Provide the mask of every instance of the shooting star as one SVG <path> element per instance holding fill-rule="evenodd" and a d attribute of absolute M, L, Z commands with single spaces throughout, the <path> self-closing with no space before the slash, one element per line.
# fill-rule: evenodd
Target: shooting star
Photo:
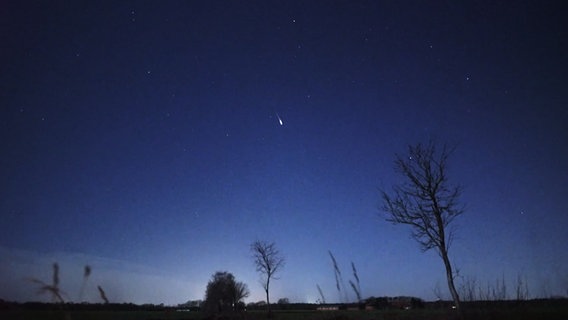
<path fill-rule="evenodd" d="M 277 118 L 280 125 L 282 126 L 283 124 L 283 122 L 281 118 L 278 114 L 277 112 L 276 114 Z"/>

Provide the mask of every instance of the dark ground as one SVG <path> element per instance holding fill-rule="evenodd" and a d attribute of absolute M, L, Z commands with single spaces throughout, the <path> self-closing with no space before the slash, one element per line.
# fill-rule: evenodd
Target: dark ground
<path fill-rule="evenodd" d="M 0 319 L 11 320 L 35 319 L 40 320 L 124 320 L 174 320 L 178 319 L 205 320 L 255 320 L 268 319 L 265 311 L 253 311 L 228 313 L 220 315 L 210 315 L 197 311 L 177 311 L 173 308 L 167 308 L 156 306 L 151 306 L 144 310 L 142 306 L 128 305 L 120 305 L 108 306 L 102 305 L 20 304 L 4 304 L 0 311 Z M 471 302 L 464 303 L 466 320 L 531 320 L 535 319 L 552 320 L 568 320 L 568 299 L 551 300 Z M 281 320 L 407 320 L 446 320 L 459 319 L 457 312 L 445 306 L 441 307 L 435 304 L 426 304 L 425 308 L 406 310 L 351 310 L 329 311 L 305 310 L 277 310 L 273 312 L 272 319 Z"/>

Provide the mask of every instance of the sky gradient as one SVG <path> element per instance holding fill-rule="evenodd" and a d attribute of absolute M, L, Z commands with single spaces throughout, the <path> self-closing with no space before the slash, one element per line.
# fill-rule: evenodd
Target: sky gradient
<path fill-rule="evenodd" d="M 61 263 L 61 285 L 69 300 L 76 300 L 85 263 L 94 269 L 84 299 L 100 303 L 95 286 L 101 284 L 112 302 L 158 303 L 175 304 L 203 297 L 207 281 L 216 270 L 228 270 L 252 289 L 248 302 L 264 299 L 248 246 L 255 240 L 275 241 L 287 264 L 271 287 L 271 301 L 287 296 L 292 302 L 316 302 L 318 283 L 329 302 L 339 301 L 328 250 L 333 252 L 348 282 L 351 261 L 358 267 L 363 296 L 411 295 L 434 300 L 433 290 L 438 284 L 448 299 L 443 263 L 434 251 L 422 253 L 406 227 L 390 225 L 381 218 L 379 192 L 400 181 L 393 169 L 395 154 L 404 154 L 407 145 L 431 140 L 458 145 L 450 161 L 450 182 L 464 186 L 465 214 L 455 221 L 458 233 L 449 254 L 462 277 L 474 277 L 484 285 L 504 276 L 512 295 L 517 274 L 527 278 L 531 297 L 568 294 L 568 153 L 567 28 L 562 1 L 471 2 L 371 1 L 184 1 L 152 2 L 8 1 L 0 11 L 0 217 L 0 300 L 46 300 L 27 278 L 50 279 L 52 262 Z"/>

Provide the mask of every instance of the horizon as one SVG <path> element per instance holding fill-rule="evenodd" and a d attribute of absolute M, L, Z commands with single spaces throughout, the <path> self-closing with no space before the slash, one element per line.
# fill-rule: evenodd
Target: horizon
<path fill-rule="evenodd" d="M 0 247 L 0 256 L 4 262 L 12 258 L 12 270 L 3 269 L 4 274 L 18 274 L 22 275 L 4 282 L 0 294 L 0 299 L 9 302 L 41 302 L 48 303 L 53 302 L 50 295 L 37 293 L 37 284 L 30 282 L 32 278 L 48 282 L 52 277 L 52 263 L 58 263 L 60 270 L 59 276 L 66 303 L 103 303 L 96 288 L 97 284 L 103 287 L 111 303 L 121 303 L 148 304 L 174 306 L 197 300 L 204 300 L 205 288 L 212 274 L 196 284 L 189 281 L 184 274 L 177 278 L 169 276 L 158 269 L 141 264 L 128 263 L 117 259 L 109 259 L 81 254 L 57 253 L 43 254 Z M 529 294 L 526 300 L 558 298 L 559 297 L 568 298 L 561 290 L 545 292 L 528 283 Z M 433 291 L 437 288 L 433 287 L 428 297 L 419 296 L 400 292 L 396 294 L 376 294 L 370 293 L 363 296 L 363 300 L 373 297 L 415 297 L 427 302 L 440 301 Z M 326 294 L 326 304 L 356 303 L 356 297 L 351 289 L 348 294 L 351 300 L 345 301 L 339 298 L 334 283 Z M 248 304 L 265 301 L 265 294 L 259 283 L 256 288 L 246 281 L 252 294 L 243 301 Z M 289 296 L 273 296 L 271 290 L 271 300 L 275 305 L 279 298 L 288 298 L 291 303 L 321 304 L 319 296 L 309 296 L 307 300 L 302 300 L 293 295 Z M 516 281 L 519 274 L 505 276 L 505 285 L 508 289 L 506 300 L 515 300 Z M 86 264 L 93 270 L 86 284 L 85 296 L 81 302 L 77 299 L 83 280 L 82 273 Z M 503 276 L 483 282 L 478 280 L 476 289 L 497 289 L 503 279 Z M 452 301 L 444 282 L 440 282 L 440 289 L 443 293 L 442 301 Z M 14 292 L 12 288 L 20 288 L 13 298 L 7 298 L 4 292 Z M 330 278 L 333 278 L 333 267 L 330 260 L 329 264 Z M 164 290 L 164 286 L 168 287 L 177 286 L 177 290 Z M 193 289 L 185 292 L 189 298 L 183 301 L 184 290 Z M 236 281 L 243 281 L 237 274 Z M 124 290 L 134 286 L 138 289 Z M 156 293 L 152 288 L 161 288 Z M 327 299 L 329 292 L 332 299 Z M 166 297 L 162 301 L 159 297 Z"/>

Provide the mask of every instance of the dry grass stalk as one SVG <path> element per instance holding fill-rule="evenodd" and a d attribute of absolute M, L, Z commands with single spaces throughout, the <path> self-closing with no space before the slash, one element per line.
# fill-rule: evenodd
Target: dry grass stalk
<path fill-rule="evenodd" d="M 88 279 L 91 273 L 91 268 L 89 265 L 85 265 L 84 269 L 83 280 L 80 290 L 79 295 L 79 302 L 82 302 L 83 298 L 83 296 L 87 282 Z"/>
<path fill-rule="evenodd" d="M 339 299 L 345 302 L 348 300 L 346 291 L 344 289 L 343 292 L 343 297 L 342 294 L 342 288 L 344 288 L 344 285 L 340 269 L 339 270 L 338 264 L 334 256 L 331 251 L 328 251 L 332 261 L 334 269 L 334 274 L 336 282 L 336 287 L 338 291 Z"/>
<path fill-rule="evenodd" d="M 360 285 L 360 281 L 357 272 L 357 270 L 353 262 L 351 262 L 352 269 L 354 277 L 356 280 L 356 286 L 354 282 L 350 280 L 349 282 L 353 289 L 357 297 L 359 303 L 360 302 L 362 301 Z"/>
<path fill-rule="evenodd" d="M 109 302 L 108 298 L 106 296 L 105 292 L 100 285 L 98 286 L 97 286 L 101 299 L 106 303 L 104 304 L 108 304 Z"/>
<path fill-rule="evenodd" d="M 321 297 L 321 303 L 326 304 L 326 300 L 322 290 L 319 285 L 320 284 L 316 284 L 318 291 Z"/>
<path fill-rule="evenodd" d="M 40 285 L 38 292 L 38 294 L 42 294 L 47 293 L 51 294 L 52 298 L 54 302 L 64 303 L 63 294 L 59 287 L 59 266 L 56 262 L 53 265 L 53 283 L 50 285 L 38 279 L 32 278 L 31 281 Z"/>

